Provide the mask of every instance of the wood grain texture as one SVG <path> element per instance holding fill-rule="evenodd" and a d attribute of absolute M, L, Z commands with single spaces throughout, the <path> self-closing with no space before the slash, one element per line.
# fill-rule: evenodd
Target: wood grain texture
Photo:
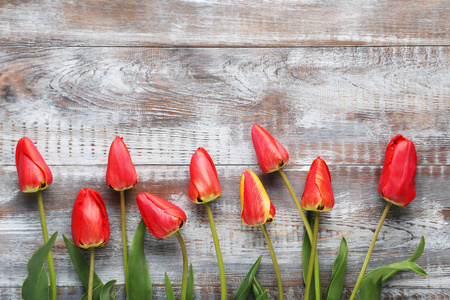
<path fill-rule="evenodd" d="M 450 47 L 320 48 L 282 49 L 170 49 L 136 48 L 41 48 L 13 47 L 0 49 L 0 82 L 2 118 L 0 122 L 0 130 L 8 134 L 0 139 L 1 165 L 13 165 L 15 144 L 23 136 L 31 137 L 50 165 L 85 165 L 105 164 L 110 143 L 116 135 L 124 136 L 136 164 L 187 165 L 195 148 L 204 146 L 219 165 L 256 164 L 250 136 L 251 125 L 255 123 L 263 125 L 281 141 L 291 154 L 291 164 L 308 165 L 320 154 L 329 164 L 382 165 L 386 144 L 394 136 L 400 133 L 414 141 L 419 150 L 419 165 L 450 165 Z"/>
<path fill-rule="evenodd" d="M 425 166 L 418 168 L 416 199 L 406 208 L 392 208 L 380 234 L 369 269 L 385 265 L 410 256 L 419 243 L 421 234 L 425 236 L 427 241 L 424 254 L 417 262 L 429 273 L 428 278 L 409 273 L 400 273 L 384 284 L 394 289 L 392 293 L 406 297 L 416 292 L 436 300 L 449 285 L 450 267 L 448 263 L 448 233 L 450 188 L 446 183 L 450 174 L 449 166 Z M 336 202 L 335 209 L 322 215 L 318 242 L 322 282 L 324 288 L 331 277 L 331 268 L 342 236 L 346 237 L 349 247 L 348 269 L 345 282 L 347 289 L 353 285 L 385 203 L 378 195 L 376 188 L 381 168 L 377 166 L 330 166 Z M 140 218 L 135 199 L 139 192 L 152 192 L 171 201 L 186 211 L 188 219 L 187 225 L 182 230 L 190 260 L 194 266 L 198 299 L 212 299 L 218 292 L 218 273 L 208 221 L 203 207 L 190 202 L 187 195 L 189 176 L 189 166 L 137 166 L 139 184 L 127 193 L 127 215 L 129 240 Z M 80 187 L 91 187 L 103 194 L 111 224 L 111 237 L 107 245 L 96 253 L 96 272 L 105 280 L 118 279 L 119 284 L 123 284 L 121 258 L 120 211 L 118 194 L 107 187 L 104 178 L 106 166 L 52 166 L 55 182 L 44 193 L 49 232 L 57 230 L 70 236 L 71 209 Z M 273 269 L 263 236 L 259 229 L 247 227 L 240 221 L 239 180 L 241 173 L 248 166 L 218 166 L 218 172 L 222 187 L 222 196 L 212 206 L 221 243 L 228 281 L 229 292 L 235 291 L 246 272 L 259 255 L 264 255 L 258 278 L 263 285 L 275 292 L 276 286 Z M 18 191 L 15 166 L 0 167 L 0 191 L 1 195 L 0 236 L 2 243 L 2 254 L 0 258 L 0 290 L 11 291 L 19 287 L 26 275 L 26 261 L 41 242 L 39 219 L 34 194 L 24 194 Z M 303 231 L 298 213 L 278 173 L 262 174 L 255 166 L 251 166 L 259 175 L 278 211 L 273 223 L 268 226 L 279 262 L 286 291 L 290 300 L 299 297 L 303 286 L 300 275 L 301 265 L 299 260 Z M 181 255 L 176 239 L 158 240 L 146 233 L 145 250 L 156 295 L 163 293 L 162 287 L 164 272 L 168 273 L 178 287 L 181 279 L 176 276 L 181 267 Z M 73 292 L 79 296 L 83 289 L 72 266 L 60 235 L 53 250 L 59 285 L 63 293 Z M 308 167 L 286 167 L 286 172 L 298 194 L 303 190 Z M 409 291 L 403 294 L 397 289 Z"/>
<path fill-rule="evenodd" d="M 192 0 L 156 1 L 56 1 L 47 0 L 43 1 L 0 1 L 1 44 L 8 45 L 27 44 L 53 46 L 204 46 L 297 46 L 324 45 L 449 45 L 450 37 L 450 8 L 446 0 L 427 1 L 419 0 L 406 1 L 396 0 L 363 0 L 356 3 L 350 0 L 336 1 L 293 0 L 277 1 L 247 1 L 237 0 L 215 1 Z"/>
<path fill-rule="evenodd" d="M 274 270 L 260 229 L 246 227 L 240 220 L 239 181 L 242 170 L 250 168 L 260 176 L 277 210 L 274 222 L 268 226 L 280 266 L 286 299 L 302 299 L 304 286 L 301 275 L 301 248 L 303 229 L 298 213 L 279 175 L 260 173 L 249 133 L 253 124 L 258 123 L 274 134 L 290 153 L 290 164 L 284 169 L 298 195 L 302 193 L 309 165 L 319 154 L 330 166 L 336 203 L 332 212 L 322 214 L 318 243 L 323 290 L 330 280 L 332 265 L 342 236 L 346 237 L 349 247 L 348 269 L 345 281 L 345 300 L 349 297 L 385 202 L 377 194 L 377 184 L 387 142 L 398 133 L 414 141 L 418 154 L 417 197 L 407 208 L 391 208 L 376 245 L 368 270 L 410 257 L 423 235 L 426 239 L 425 252 L 417 262 L 430 274 L 427 278 L 410 273 L 399 273 L 384 284 L 383 299 L 450 299 L 450 185 L 450 7 L 447 0 L 425 1 L 421 0 L 303 1 L 205 1 L 201 0 L 145 1 L 0 1 L 0 280 L 0 299 L 20 299 L 20 287 L 26 275 L 26 262 L 42 241 L 35 195 L 20 193 L 14 162 L 15 145 L 22 136 L 29 136 L 33 140 L 53 171 L 54 183 L 43 193 L 49 230 L 61 232 L 53 249 L 60 299 L 79 299 L 84 292 L 64 245 L 62 232 L 71 237 L 70 226 L 73 203 L 80 188 L 92 187 L 103 195 L 110 218 L 112 233 L 107 245 L 96 253 L 96 271 L 104 281 L 117 279 L 119 287 L 123 287 L 119 194 L 106 187 L 105 176 L 109 146 L 116 135 L 123 136 L 137 167 L 139 185 L 127 192 L 127 230 L 129 243 L 140 218 L 135 199 L 138 193 L 150 192 L 174 202 L 187 212 L 188 222 L 182 230 L 190 260 L 194 265 L 196 299 L 217 299 L 220 292 L 218 270 L 207 217 L 203 206 L 191 203 L 187 196 L 190 157 L 197 147 L 205 147 L 216 163 L 222 187 L 222 197 L 212 204 L 224 258 L 229 299 L 258 255 L 264 255 L 258 277 L 273 299 L 277 298 Z M 181 253 L 176 239 L 159 240 L 146 233 L 145 251 L 154 287 L 154 299 L 164 299 L 164 272 L 168 273 L 178 294 L 180 290 Z M 122 290 L 119 300 L 126 299 Z"/>

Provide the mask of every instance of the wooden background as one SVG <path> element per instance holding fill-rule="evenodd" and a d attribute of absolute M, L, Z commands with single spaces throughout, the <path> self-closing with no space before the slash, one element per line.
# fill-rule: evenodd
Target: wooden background
<path fill-rule="evenodd" d="M 251 125 L 257 123 L 269 130 L 288 150 L 292 160 L 285 170 L 299 197 L 302 193 L 309 165 L 319 155 L 329 163 L 336 202 L 333 211 L 322 214 L 318 243 L 323 290 L 329 282 L 332 265 L 342 236 L 348 240 L 349 252 L 345 289 L 347 299 L 355 282 L 374 231 L 385 204 L 376 191 L 387 142 L 398 133 L 414 141 L 418 154 L 417 197 L 407 208 L 392 207 L 379 236 L 369 269 L 409 258 L 424 234 L 427 247 L 418 262 L 429 274 L 427 278 L 411 273 L 399 273 L 384 284 L 383 299 L 450 299 L 449 225 L 450 213 L 450 3 L 446 0 L 424 1 L 377 0 L 221 1 L 186 0 L 160 1 L 50 1 L 0 1 L 0 299 L 19 299 L 27 261 L 42 242 L 35 194 L 25 194 L 19 191 L 14 159 L 15 145 L 23 135 L 32 139 L 53 171 L 54 183 L 43 193 L 49 232 L 61 232 L 53 249 L 60 299 L 79 299 L 85 291 L 71 263 L 61 233 L 71 236 L 71 211 L 79 189 L 90 186 L 103 194 L 111 224 L 111 238 L 105 247 L 97 251 L 96 271 L 104 282 L 114 279 L 123 287 L 123 275 L 118 194 L 106 187 L 105 176 L 109 146 L 116 135 L 123 136 L 138 171 L 138 185 L 126 193 L 129 242 L 140 218 L 135 199 L 138 193 L 150 192 L 172 201 L 187 212 L 188 222 L 182 231 L 194 269 L 196 299 L 217 299 L 219 295 L 219 275 L 205 208 L 190 202 L 187 195 L 190 157 L 198 146 L 205 147 L 216 163 L 223 193 L 212 205 L 224 258 L 229 299 L 258 255 L 264 256 L 257 278 L 276 300 L 276 282 L 269 254 L 261 230 L 247 227 L 240 221 L 239 180 L 241 174 L 247 167 L 258 173 L 277 209 L 275 220 L 268 227 L 278 257 L 286 299 L 302 299 L 304 286 L 301 275 L 301 248 L 303 228 L 294 204 L 278 174 L 263 174 L 258 167 L 251 140 Z M 180 292 L 181 253 L 175 237 L 159 241 L 148 233 L 145 238 L 146 255 L 154 287 L 154 299 L 164 299 L 164 271 L 171 277 L 176 293 Z M 123 290 L 118 299 L 126 299 Z"/>

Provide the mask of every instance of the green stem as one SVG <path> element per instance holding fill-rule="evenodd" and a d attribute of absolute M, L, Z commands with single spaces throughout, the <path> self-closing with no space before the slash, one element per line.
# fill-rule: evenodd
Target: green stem
<path fill-rule="evenodd" d="M 57 296 L 57 292 L 56 279 L 53 259 L 52 256 L 52 252 L 50 251 L 48 255 L 47 261 L 48 265 L 50 280 L 50 290 L 51 300 L 56 300 Z M 41 226 L 44 242 L 45 243 L 49 240 L 48 231 L 45 216 L 44 208 L 43 204 L 42 191 L 38 191 L 37 194 L 39 211 Z"/>
<path fill-rule="evenodd" d="M 122 240 L 123 254 L 124 267 L 125 281 L 125 287 L 127 290 L 128 286 L 128 255 L 127 240 L 126 229 L 125 208 L 125 201 L 124 190 L 120 191 L 120 199 L 121 219 Z"/>
<path fill-rule="evenodd" d="M 179 243 L 181 247 L 183 258 L 183 268 L 182 283 L 181 296 L 181 300 L 185 300 L 186 299 L 187 289 L 188 269 L 188 260 L 186 247 L 182 237 L 179 231 L 175 233 L 178 239 Z"/>
<path fill-rule="evenodd" d="M 365 259 L 360 273 L 354 288 L 351 295 L 350 300 L 351 300 L 355 299 L 359 286 L 367 268 L 371 255 L 375 245 L 376 240 L 389 210 L 392 204 L 391 202 L 388 202 L 378 224 L 376 229 L 371 243 L 369 248 Z"/>
<path fill-rule="evenodd" d="M 278 170 L 290 193 L 294 201 L 299 212 L 311 243 L 312 245 L 312 238 L 313 236 L 311 228 L 309 223 L 298 199 L 286 175 L 285 174 L 283 169 Z M 320 289 L 321 289 L 319 277 L 320 278 L 318 259 L 317 253 L 315 256 L 314 274 L 315 276 L 315 288 L 316 292 L 319 291 L 317 295 L 320 297 Z"/>
<path fill-rule="evenodd" d="M 88 300 L 92 300 L 93 294 L 93 286 L 94 264 L 94 260 L 95 256 L 94 255 L 95 247 L 91 247 L 90 250 L 90 265 L 89 274 L 88 293 Z"/>
<path fill-rule="evenodd" d="M 319 223 L 320 213 L 318 210 L 316 213 L 314 225 L 314 230 L 312 243 L 311 248 L 311 252 L 310 257 L 307 274 L 307 278 L 306 283 L 304 300 L 308 300 L 311 286 L 312 276 L 313 271 L 314 263 L 315 260 L 313 259 L 316 255 L 316 251 L 317 239 Z"/>
<path fill-rule="evenodd" d="M 309 236 L 311 243 L 312 241 L 312 236 L 313 236 L 311 228 L 299 201 L 290 183 L 283 170 L 284 169 L 280 169 L 278 170 L 284 181 L 296 205 L 301 217 L 304 224 L 306 230 Z"/>
<path fill-rule="evenodd" d="M 227 295 L 226 286 L 226 282 L 225 273 L 222 256 L 218 238 L 216 230 L 212 213 L 210 205 L 210 203 L 205 203 L 205 207 L 207 212 L 210 225 L 213 237 L 216 254 L 218 262 L 220 276 L 221 288 L 221 300 L 226 300 Z"/>
<path fill-rule="evenodd" d="M 321 300 L 321 292 L 320 277 L 319 268 L 317 250 L 315 256 L 314 271 L 314 275 L 315 281 L 314 279 L 315 285 L 315 292 L 316 300 Z"/>
<path fill-rule="evenodd" d="M 275 254 L 269 235 L 266 228 L 265 224 L 262 224 L 261 227 L 263 231 L 271 256 L 276 275 L 278 290 L 279 296 L 279 300 L 283 300 L 283 290 L 281 278 L 279 268 Z"/>

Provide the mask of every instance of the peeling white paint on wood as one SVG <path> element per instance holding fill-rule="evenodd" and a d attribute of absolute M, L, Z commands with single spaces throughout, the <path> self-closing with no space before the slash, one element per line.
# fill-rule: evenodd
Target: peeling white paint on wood
<path fill-rule="evenodd" d="M 23 1 L 2 2 L 0 20 L 2 31 L 0 42 L 5 45 L 20 44 L 71 46 L 208 46 L 283 46 L 340 45 L 448 45 L 449 37 L 449 7 L 447 1 L 419 1 L 362 0 L 355 4 L 352 0 L 334 1 L 243 1 L 239 0 L 223 1 L 191 1 L 175 0 L 167 2 L 155 1 L 124 1 L 105 4 L 101 1 L 55 1 L 46 0 L 37 2 Z"/>

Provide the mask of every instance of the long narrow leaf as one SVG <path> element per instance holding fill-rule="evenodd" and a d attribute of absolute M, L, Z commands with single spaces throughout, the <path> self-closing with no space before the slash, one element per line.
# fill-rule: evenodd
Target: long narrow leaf
<path fill-rule="evenodd" d="M 261 294 L 261 292 L 260 292 L 255 284 L 253 284 L 252 287 L 252 289 L 255 299 L 259 297 Z"/>
<path fill-rule="evenodd" d="M 382 287 L 382 277 L 376 277 L 375 276 L 368 278 L 365 282 L 361 282 L 360 289 L 360 294 L 357 300 L 380 300 Z"/>
<path fill-rule="evenodd" d="M 306 285 L 306 280 L 311 250 L 311 244 L 309 236 L 306 230 L 305 229 L 302 247 L 302 261 L 303 279 Z M 307 219 L 311 228 L 313 225 L 313 212 L 311 211 L 307 211 Z M 315 299 L 315 289 L 311 287 L 310 291 L 310 299 Z M 311 282 L 311 286 L 315 286 L 315 281 L 313 275 Z"/>
<path fill-rule="evenodd" d="M 256 278 L 255 276 L 253 280 L 253 285 L 257 288 L 258 292 L 259 295 L 263 293 L 264 292 L 264 288 L 261 285 Z M 256 294 L 255 297 L 257 297 Z"/>
<path fill-rule="evenodd" d="M 326 291 L 325 296 L 325 300 L 339 300 L 342 298 L 342 294 L 346 270 L 347 260 L 347 243 L 344 237 L 342 240 L 338 252 L 337 256 L 332 269 L 332 276 L 329 284 Z"/>
<path fill-rule="evenodd" d="M 260 256 L 253 265 L 242 282 L 232 299 L 235 300 L 243 300 L 247 299 L 247 297 L 253 284 L 253 280 L 256 274 L 260 264 L 262 257 L 263 256 Z"/>
<path fill-rule="evenodd" d="M 90 266 L 84 255 L 83 251 L 70 241 L 64 233 L 63 235 L 64 241 L 67 249 L 71 258 L 73 264 L 85 288 L 88 289 L 89 277 L 89 272 Z M 93 286 L 95 287 L 103 283 L 98 276 L 94 271 Z"/>
<path fill-rule="evenodd" d="M 414 262 L 404 261 L 401 262 L 393 263 L 388 266 L 384 267 L 380 267 L 370 272 L 364 276 L 361 282 L 361 283 L 368 279 L 369 278 L 376 278 L 381 277 L 383 282 L 384 280 L 385 282 L 384 278 L 385 274 L 389 274 L 393 271 L 397 272 L 400 271 L 411 271 L 417 274 L 424 276 L 428 276 L 428 274 L 418 265 Z"/>
<path fill-rule="evenodd" d="M 377 290 L 378 286 L 380 280 L 380 294 L 381 292 L 381 283 L 385 281 L 396 273 L 400 271 L 411 271 L 417 274 L 424 276 L 428 276 L 428 274 L 418 265 L 413 261 L 418 259 L 423 252 L 425 245 L 425 240 L 422 235 L 421 241 L 413 256 L 406 260 L 401 262 L 397 262 L 384 267 L 380 267 L 373 270 L 364 276 L 361 282 L 360 289 L 360 295 L 363 295 L 357 298 L 361 300 L 372 299 L 376 299 L 369 296 Z"/>
<path fill-rule="evenodd" d="M 425 239 L 422 235 L 421 238 L 421 240 L 419 245 L 418 247 L 412 256 L 409 259 L 405 260 L 409 262 L 413 262 L 415 261 L 421 256 L 424 250 L 425 244 Z M 385 281 L 399 271 L 393 270 L 391 271 L 390 271 L 385 274 L 383 274 L 383 282 Z"/>
<path fill-rule="evenodd" d="M 44 265 L 56 239 L 58 232 L 55 232 L 49 240 L 44 244 L 33 254 L 28 263 L 27 266 L 28 275 L 24 282 L 22 286 L 22 295 L 23 299 L 28 300 L 33 300 L 35 299 L 44 300 L 49 298 L 49 288 L 48 277 L 46 272 L 44 268 Z"/>
<path fill-rule="evenodd" d="M 103 284 L 93 285 L 93 300 L 100 300 L 100 296 L 103 286 Z M 80 300 L 87 300 L 88 298 L 88 292 L 87 290 Z"/>
<path fill-rule="evenodd" d="M 166 272 L 165 274 L 165 281 L 166 299 L 169 300 L 175 300 L 175 298 L 173 290 L 172 285 L 168 276 Z"/>
<path fill-rule="evenodd" d="M 146 228 L 146 226 L 143 220 L 141 220 L 135 232 L 130 249 L 128 267 L 128 276 L 129 280 L 127 294 L 127 300 L 152 300 L 152 287 L 149 270 L 146 262 L 144 250 L 144 239 Z"/>
<path fill-rule="evenodd" d="M 263 292 L 260 296 L 255 299 L 257 300 L 269 300 L 268 293 L 267 289 L 266 291 Z"/>
<path fill-rule="evenodd" d="M 190 264 L 189 271 L 187 287 L 186 296 L 186 300 L 192 300 L 193 298 L 193 296 L 194 280 L 193 273 L 192 264 Z"/>
<path fill-rule="evenodd" d="M 110 300 L 111 289 L 113 288 L 116 282 L 116 280 L 112 280 L 108 282 L 103 286 L 102 286 L 100 294 L 100 300 Z"/>

